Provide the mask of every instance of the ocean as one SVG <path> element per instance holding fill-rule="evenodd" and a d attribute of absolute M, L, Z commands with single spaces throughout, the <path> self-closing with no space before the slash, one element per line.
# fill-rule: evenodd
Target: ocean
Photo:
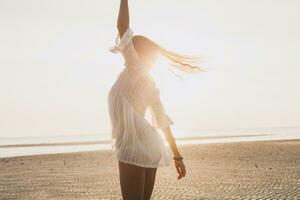
<path fill-rule="evenodd" d="M 87 151 L 106 150 L 112 149 L 110 141 L 110 133 L 103 133 L 105 134 L 87 135 L 66 135 L 58 136 L 36 137 L 0 137 L 0 157 L 10 157 L 31 155 L 48 154 L 60 153 L 77 152 Z M 300 127 L 281 127 L 279 128 L 264 128 L 242 129 L 228 129 L 187 131 L 173 131 L 178 145 L 196 144 L 219 143 L 237 142 L 246 141 L 256 141 L 279 140 L 300 139 Z"/>

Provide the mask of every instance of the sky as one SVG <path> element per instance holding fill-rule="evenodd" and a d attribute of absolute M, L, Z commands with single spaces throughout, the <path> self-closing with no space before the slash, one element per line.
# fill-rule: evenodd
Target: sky
<path fill-rule="evenodd" d="M 162 101 L 168 114 L 174 121 L 173 130 L 181 130 L 185 132 L 212 129 L 256 128 L 263 127 L 293 127 L 300 126 L 300 71 L 299 67 L 300 49 L 299 1 L 295 0 L 284 1 L 278 0 L 226 0 L 188 0 L 182 1 L 166 0 L 136 1 L 130 0 L 131 27 L 135 34 L 145 35 L 169 50 L 188 55 L 204 55 L 208 57 L 208 72 L 190 75 L 182 74 L 183 80 L 179 79 L 170 72 L 168 62 L 161 58 L 151 72 L 160 88 Z M 0 0 L 0 137 L 15 137 L 105 134 L 110 132 L 107 98 L 109 90 L 124 66 L 121 55 L 109 53 L 109 48 L 113 46 L 117 32 L 116 23 L 119 5 L 119 0 L 26 0 Z"/>

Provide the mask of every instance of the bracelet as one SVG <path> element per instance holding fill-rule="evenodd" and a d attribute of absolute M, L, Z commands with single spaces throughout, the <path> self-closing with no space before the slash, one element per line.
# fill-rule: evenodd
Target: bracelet
<path fill-rule="evenodd" d="M 180 161 L 184 159 L 183 158 L 182 156 L 176 157 L 177 156 L 173 157 L 173 161 L 174 160 Z"/>

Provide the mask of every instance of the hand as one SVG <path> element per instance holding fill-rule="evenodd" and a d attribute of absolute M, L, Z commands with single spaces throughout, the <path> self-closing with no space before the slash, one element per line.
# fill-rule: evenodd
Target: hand
<path fill-rule="evenodd" d="M 180 160 L 175 160 L 174 162 L 176 169 L 178 173 L 178 178 L 176 179 L 182 179 L 180 178 L 185 177 L 186 173 L 185 166 L 182 160 L 178 161 Z"/>

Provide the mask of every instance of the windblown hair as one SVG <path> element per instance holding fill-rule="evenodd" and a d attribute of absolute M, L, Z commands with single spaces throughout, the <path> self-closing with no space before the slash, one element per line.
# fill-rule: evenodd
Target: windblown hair
<path fill-rule="evenodd" d="M 195 56 L 188 56 L 175 53 L 167 50 L 161 47 L 160 48 L 160 54 L 167 58 L 171 61 L 171 65 L 180 70 L 186 72 L 190 73 L 195 72 L 202 72 L 206 71 L 200 66 L 201 61 L 202 62 L 200 58 Z"/>
<path fill-rule="evenodd" d="M 169 60 L 171 65 L 172 66 L 179 70 L 189 73 L 198 72 L 204 72 L 205 70 L 199 65 L 204 61 L 204 57 L 203 59 L 199 57 L 195 56 L 189 56 L 183 55 L 167 50 L 164 48 L 155 43 L 155 42 L 144 36 L 136 35 L 138 36 L 134 36 L 133 40 L 134 42 L 134 46 L 138 54 L 142 54 L 146 52 L 152 54 L 159 54 L 163 56 Z"/>

